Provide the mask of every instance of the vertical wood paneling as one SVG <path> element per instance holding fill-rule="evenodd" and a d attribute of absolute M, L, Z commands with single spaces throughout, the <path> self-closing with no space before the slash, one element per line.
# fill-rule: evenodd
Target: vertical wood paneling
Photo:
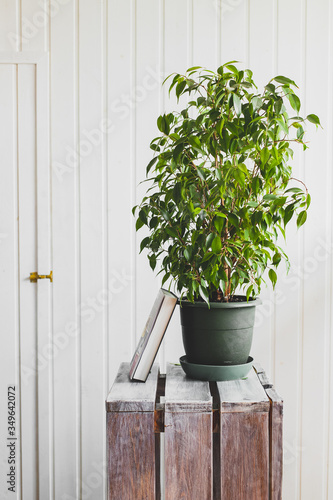
<path fill-rule="evenodd" d="M 16 443 L 17 459 L 15 467 L 18 476 L 20 472 L 20 412 L 19 355 L 18 287 L 18 243 L 17 170 L 17 74 L 15 65 L 0 64 L 0 79 L 2 86 L 0 96 L 0 105 L 1 111 L 0 128 L 2 163 L 0 178 L 0 269 L 2 286 L 0 290 L 1 313 L 3 329 L 2 338 L 5 342 L 0 351 L 0 392 L 2 396 L 0 418 L 0 435 L 1 449 L 0 476 L 5 479 L 9 471 L 9 466 L 7 462 L 8 453 L 7 442 L 8 435 L 7 424 L 7 396 L 8 386 L 14 385 L 16 389 Z M 1 498 L 6 498 L 10 495 L 16 499 L 20 498 L 19 478 L 16 493 L 8 492 L 8 483 L 3 478 L 1 482 L 0 493 Z"/>
<path fill-rule="evenodd" d="M 20 0 L 21 12 L 21 41 L 21 46 L 20 50 L 25 51 L 39 50 L 42 51 L 47 50 L 48 44 L 48 30 L 50 15 L 51 12 L 53 18 L 59 11 L 65 7 L 60 4 L 63 2 L 49 2 L 49 0 Z"/>
<path fill-rule="evenodd" d="M 77 20 L 76 4 L 71 0 L 59 15 L 52 18 L 50 42 L 51 58 L 51 128 L 52 132 L 51 153 L 52 170 L 53 250 L 54 281 L 53 290 L 53 332 L 61 346 L 54 357 L 54 469 L 55 475 L 54 498 L 70 499 L 79 497 L 81 488 L 80 475 L 81 452 L 80 447 L 80 409 L 78 405 L 79 369 L 79 343 L 81 322 L 88 316 L 87 307 L 80 307 L 78 284 L 79 261 L 78 232 L 79 217 L 78 208 L 78 171 L 80 167 L 77 137 Z"/>
<path fill-rule="evenodd" d="M 20 50 L 21 46 L 21 29 L 20 4 L 19 0 L 2 0 L 0 4 L 1 13 L 0 18 L 0 51 L 16 51 Z"/>
<path fill-rule="evenodd" d="M 158 134 L 155 121 L 160 112 L 182 108 L 159 86 L 165 74 L 184 71 L 190 64 L 213 68 L 233 58 L 252 69 L 259 88 L 277 72 L 294 78 L 299 84 L 304 113 L 319 113 L 325 131 L 309 128 L 310 149 L 302 160 L 302 151 L 296 153 L 293 165 L 296 177 L 305 177 L 313 200 L 306 226 L 300 231 L 289 229 L 286 250 L 293 264 L 288 278 L 282 270 L 275 294 L 264 288 L 252 352 L 270 374 L 285 401 L 285 434 L 284 500 L 330 499 L 333 494 L 332 471 L 333 442 L 331 308 L 332 277 L 331 254 L 332 225 L 331 174 L 332 99 L 329 94 L 332 83 L 332 6 L 330 0 L 273 0 L 190 0 L 186 2 L 138 0 L 93 2 L 73 0 L 14 0 L 2 0 L 0 7 L 0 51 L 51 51 L 51 109 L 52 199 L 54 274 L 53 297 L 46 292 L 49 282 L 36 285 L 40 307 L 36 318 L 37 297 L 27 279 L 31 271 L 50 272 L 51 255 L 36 233 L 36 155 L 35 76 L 33 65 L 19 65 L 18 112 L 19 200 L 14 191 L 16 176 L 15 138 L 1 146 L 2 162 L 15 167 L 3 170 L 4 225 L 0 227 L 0 250 L 4 264 L 1 293 L 6 329 L 16 334 L 6 339 L 6 355 L 1 367 L 3 386 L 19 369 L 9 361 L 18 354 L 20 312 L 21 338 L 23 498 L 37 498 L 38 480 L 41 497 L 64 500 L 103 496 L 102 475 L 105 444 L 103 399 L 121 360 L 129 360 L 160 282 L 150 269 L 145 255 L 138 256 L 138 246 L 145 229 L 135 235 L 131 206 L 141 199 L 145 185 L 138 187 L 152 154 L 148 142 Z M 16 69 L 1 66 L 1 111 L 6 117 L 3 133 L 16 126 Z M 164 360 L 176 361 L 183 350 L 177 312 L 167 332 Z M 46 346 L 52 337 L 43 309 L 53 300 L 53 353 L 36 357 L 32 350 Z M 47 194 L 42 188 L 47 176 L 38 184 L 39 201 Z M 94 473 L 100 476 L 96 487 L 88 484 Z M 15 234 L 15 216 L 19 215 L 19 239 Z M 42 396 L 51 382 L 50 391 L 45 401 Z M 21 259 L 15 262 L 18 245 Z M 41 218 L 46 228 L 47 214 Z M 51 432 L 49 443 L 44 437 Z"/>
<path fill-rule="evenodd" d="M 248 44 L 248 58 L 247 65 L 253 72 L 253 77 L 255 82 L 258 86 L 258 91 L 261 93 L 264 87 L 273 76 L 274 66 L 274 42 L 273 35 L 274 31 L 272 28 L 274 21 L 274 6 L 273 2 L 266 2 L 263 0 L 251 0 L 249 3 L 248 19 L 249 23 Z M 273 308 L 273 293 L 270 286 L 266 288 L 263 285 L 260 297 L 264 303 L 257 310 L 256 330 L 253 343 L 253 356 L 258 360 L 265 360 L 265 368 L 270 379 L 273 367 L 268 354 L 271 352 L 273 334 L 273 316 L 272 312 Z"/>
<path fill-rule="evenodd" d="M 128 0 L 120 3 L 115 0 L 109 0 L 108 8 L 107 69 L 108 97 L 107 108 L 109 124 L 109 132 L 107 136 L 108 166 L 108 265 L 109 269 L 108 284 L 111 294 L 109 309 L 108 357 L 109 387 L 112 382 L 119 364 L 119 359 L 129 360 L 133 347 L 131 340 L 134 329 L 132 316 L 134 295 L 134 258 L 132 246 L 132 238 L 134 231 L 134 219 L 131 214 L 133 178 L 135 174 L 131 167 L 132 149 L 131 122 L 132 107 L 129 100 L 131 95 L 131 57 L 132 52 L 131 11 L 132 3 Z"/>
<path fill-rule="evenodd" d="M 326 428 L 327 436 L 327 460 L 328 466 L 327 471 L 328 475 L 327 482 L 327 498 L 333 498 L 333 372 L 331 360 L 333 359 L 333 345 L 331 333 L 332 329 L 333 294 L 332 293 L 333 272 L 332 251 L 326 255 L 328 263 L 328 268 L 329 272 L 327 277 L 329 285 L 327 319 L 329 323 L 329 328 L 327 341 L 326 360 L 327 377 L 326 379 L 327 389 L 325 401 L 327 414 Z M 333 132 L 333 100 L 332 95 L 330 92 L 327 101 L 328 112 L 327 123 L 327 133 L 328 137 L 327 144 L 327 165 L 332 164 L 333 156 L 333 148 L 331 139 Z M 328 172 L 327 192 L 328 208 L 328 212 L 331 216 L 330 224 L 327 230 L 326 241 L 328 242 L 329 248 L 333 249 L 333 232 L 332 223 L 333 201 L 331 196 L 333 185 L 333 178 L 331 169 L 329 167 Z M 329 21 L 329 47 L 328 60 L 332 62 L 333 52 L 333 6 L 330 2 Z M 333 65 L 329 64 L 328 88 L 332 88 L 333 84 Z"/>
<path fill-rule="evenodd" d="M 81 438 L 82 454 L 81 458 L 82 476 L 82 495 L 89 495 L 102 499 L 104 488 L 102 463 L 105 457 L 103 453 L 105 412 L 103 402 L 105 396 L 103 380 L 104 372 L 103 354 L 104 332 L 103 328 L 105 310 L 108 305 L 108 294 L 105 286 L 103 262 L 103 238 L 104 220 L 103 173 L 102 148 L 107 136 L 107 130 L 103 121 L 102 96 L 102 63 L 102 3 L 92 3 L 88 1 L 81 1 L 79 7 L 79 75 L 78 79 L 79 97 L 79 142 L 82 153 L 80 163 L 80 197 L 81 303 L 90 303 L 91 319 L 81 321 L 81 417 L 82 425 Z M 89 479 L 94 463 L 98 465 L 94 473 L 99 475 L 99 480 L 90 484 Z M 90 439 L 94 428 L 94 440 Z"/>
<path fill-rule="evenodd" d="M 170 0 L 165 2 L 163 19 L 164 23 L 164 58 L 163 65 L 165 77 L 174 72 L 181 73 L 185 72 L 193 64 L 193 41 L 192 37 L 193 21 L 193 1 L 183 2 L 179 2 L 176 0 Z M 181 337 L 179 309 L 177 306 L 168 328 L 168 335 L 166 335 L 164 340 L 165 358 L 166 362 L 178 362 L 179 358 L 184 352 Z M 171 82 L 167 81 L 163 88 L 160 87 L 161 99 L 161 113 L 175 111 L 179 111 L 185 107 L 187 101 L 187 97 L 182 96 L 178 102 L 173 92 L 169 97 L 168 87 Z M 159 133 L 156 126 L 157 136 Z"/>
<path fill-rule="evenodd" d="M 153 152 L 149 147 L 150 141 L 159 134 L 156 124 L 156 119 L 159 113 L 159 97 L 163 78 L 159 73 L 159 57 L 160 53 L 158 41 L 159 37 L 159 3 L 155 0 L 146 0 L 136 3 L 135 76 L 134 87 L 131 88 L 133 105 L 135 112 L 135 180 L 137 185 L 135 202 L 140 202 L 146 190 L 147 184 L 138 185 L 145 178 L 146 166 L 153 156 Z M 152 272 L 145 252 L 139 255 L 140 242 L 145 235 L 145 230 L 143 227 L 139 232 L 136 241 L 136 252 L 137 256 L 136 271 L 136 342 L 142 334 L 150 309 L 160 285 L 160 280 L 155 278 L 155 273 Z M 150 24 L 148 29 L 147 20 L 147 12 L 150 12 Z M 146 293 L 141 293 L 144 288 Z"/>
<path fill-rule="evenodd" d="M 326 164 L 326 141 L 331 139 L 323 132 L 318 133 L 309 127 L 308 137 L 311 142 L 305 161 L 305 179 L 312 194 L 312 203 L 308 224 L 304 230 L 304 260 L 303 264 L 305 273 L 304 284 L 303 322 L 304 326 L 303 347 L 303 371 L 302 375 L 303 385 L 302 410 L 302 445 L 304 449 L 302 456 L 301 494 L 302 500 L 326 497 L 326 472 L 325 453 L 327 436 L 323 435 L 324 423 L 324 396 L 326 375 L 325 370 L 325 361 L 326 338 L 329 334 L 325 308 L 328 304 L 329 288 L 325 279 L 329 271 L 328 260 L 318 263 L 314 258 L 319 239 L 325 236 L 327 220 L 331 221 L 331 214 L 325 213 L 327 192 L 321 188 L 326 185 L 328 180 L 327 173 L 331 166 Z M 313 2 L 307 2 L 307 21 L 305 89 L 306 93 L 306 112 L 311 113 L 313 109 L 320 115 L 325 129 L 328 117 L 327 103 L 316 98 L 318 81 L 314 74 L 313 69 L 317 64 L 319 52 L 324 61 L 328 61 L 329 1 L 322 0 L 320 11 Z M 327 95 L 332 90 L 327 88 L 328 76 L 328 64 L 321 68 L 322 79 L 320 86 L 322 95 Z M 315 370 L 309 369 L 314 359 L 321 360 Z M 321 166 L 319 176 L 317 171 L 318 165 Z M 320 37 L 316 36 L 320 31 Z"/>
<path fill-rule="evenodd" d="M 35 65 L 21 64 L 18 68 L 18 92 L 17 96 L 18 104 L 18 162 L 19 232 L 19 272 L 20 294 L 19 300 L 20 330 L 21 389 L 21 435 L 22 457 L 22 490 L 26 498 L 37 498 L 38 490 L 36 471 L 38 467 L 37 440 L 38 433 L 37 418 L 37 367 L 40 360 L 36 359 L 37 345 L 37 289 L 31 290 L 32 285 L 29 280 L 29 274 L 37 269 L 36 246 L 37 231 L 35 202 L 36 198 L 36 135 Z"/>
<path fill-rule="evenodd" d="M 49 119 L 48 66 L 49 62 L 47 54 L 36 65 L 36 195 L 37 217 L 37 270 L 39 274 L 49 274 L 52 269 L 51 256 L 51 230 L 50 207 L 50 174 L 49 141 Z M 52 498 L 53 470 L 53 447 L 50 439 L 52 420 L 51 412 L 52 408 L 53 390 L 52 383 L 53 361 L 49 359 L 46 366 L 42 365 L 38 373 L 37 389 L 38 419 L 38 450 L 39 464 L 38 473 L 40 498 Z M 50 342 L 52 338 L 51 307 L 52 283 L 48 280 L 42 280 L 37 282 L 37 288 L 37 342 L 38 358 L 42 359 L 50 353 Z"/>
<path fill-rule="evenodd" d="M 300 258 L 302 231 L 298 232 L 294 224 L 287 229 L 287 245 L 281 242 L 282 247 L 286 249 L 290 259 L 291 267 L 290 274 L 286 273 L 285 267 L 281 265 L 279 271 L 279 280 L 275 296 L 275 323 L 276 339 L 274 352 L 275 360 L 275 378 L 274 382 L 283 396 L 284 402 L 284 487 L 283 498 L 290 499 L 297 498 L 299 490 L 299 470 L 301 455 L 301 443 L 298 435 L 300 416 L 301 387 L 299 374 L 301 369 L 301 348 L 302 282 L 298 270 L 301 264 Z M 302 31 L 302 0 L 295 1 L 291 3 L 286 0 L 279 0 L 278 6 L 277 35 L 278 44 L 276 73 L 289 76 L 294 79 L 300 88 L 298 92 L 303 103 L 304 101 L 303 82 Z M 294 177 L 303 178 L 301 170 L 301 161 L 304 153 L 300 147 L 296 147 L 293 165 Z M 280 43 L 282 39 L 286 40 L 284 44 Z"/>
<path fill-rule="evenodd" d="M 218 62 L 222 64 L 232 60 L 237 60 L 244 64 L 247 64 L 248 47 L 248 12 L 247 8 L 248 0 L 239 0 L 235 2 L 226 2 L 222 0 L 217 0 L 217 6 L 218 14 L 220 18 L 220 42 L 221 46 L 220 48 L 221 60 Z M 239 29 L 235 29 L 236 25 Z"/>
<path fill-rule="evenodd" d="M 215 1 L 213 0 L 209 0 L 208 2 L 200 0 L 193 0 L 193 39 L 193 46 L 192 50 L 193 60 L 193 65 L 199 65 L 215 71 L 218 49 L 218 42 L 216 20 L 217 15 Z"/>

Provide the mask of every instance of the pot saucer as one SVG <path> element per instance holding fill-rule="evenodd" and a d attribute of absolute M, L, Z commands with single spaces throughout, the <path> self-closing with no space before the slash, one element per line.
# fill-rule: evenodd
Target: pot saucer
<path fill-rule="evenodd" d="M 249 356 L 247 363 L 238 365 L 208 365 L 192 363 L 188 362 L 185 355 L 180 358 L 180 363 L 185 373 L 191 378 L 204 381 L 227 381 L 240 379 L 246 377 L 252 367 L 253 362 L 253 358 Z"/>

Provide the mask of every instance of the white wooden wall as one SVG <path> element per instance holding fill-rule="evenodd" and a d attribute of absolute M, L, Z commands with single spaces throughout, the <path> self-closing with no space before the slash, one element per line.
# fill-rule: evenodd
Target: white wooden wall
<path fill-rule="evenodd" d="M 262 292 L 263 305 L 258 312 L 253 355 L 265 368 L 285 401 L 285 435 L 284 500 L 333 500 L 333 371 L 332 314 L 332 173 L 333 2 L 329 0 L 0 0 L 0 61 L 21 60 L 17 66 L 0 66 L 0 114 L 7 119 L 1 122 L 0 197 L 1 313 L 1 426 L 6 426 L 6 387 L 15 382 L 22 392 L 17 416 L 20 428 L 18 499 L 31 500 L 97 500 L 105 498 L 105 429 L 104 400 L 121 360 L 129 360 L 160 284 L 138 249 L 131 208 L 143 195 L 145 167 L 151 157 L 149 142 L 156 134 L 156 119 L 158 114 L 177 105 L 160 86 L 165 75 L 197 64 L 216 69 L 220 63 L 235 59 L 253 70 L 255 79 L 261 86 L 276 74 L 284 74 L 297 80 L 305 112 L 319 114 L 325 130 L 309 129 L 310 148 L 305 155 L 295 154 L 295 173 L 305 179 L 313 199 L 308 221 L 301 231 L 289 230 L 287 249 L 293 265 L 288 277 L 282 271 L 276 292 Z M 182 352 L 178 313 L 174 314 L 159 361 L 177 361 Z M 41 78 L 49 90 L 41 90 L 35 72 L 25 61 L 37 51 L 50 53 Z M 6 466 L 5 432 L 0 430 L 0 498 L 11 498 L 4 481 Z M 54 283 L 31 284 L 27 279 L 37 264 L 39 273 L 54 272 Z M 19 150 L 17 143 L 22 127 L 27 150 Z M 24 378 L 25 368 L 34 364 L 34 376 Z M 42 91 L 43 113 L 35 102 Z M 45 148 L 35 150 L 36 136 Z M 44 200 L 49 200 L 50 214 Z"/>

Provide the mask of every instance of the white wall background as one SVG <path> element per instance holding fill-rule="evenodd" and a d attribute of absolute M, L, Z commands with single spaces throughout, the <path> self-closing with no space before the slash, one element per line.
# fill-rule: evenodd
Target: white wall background
<path fill-rule="evenodd" d="M 1 361 L 4 387 L 15 381 L 21 395 L 18 403 L 19 443 L 19 485 L 16 498 L 31 500 L 101 499 L 105 497 L 104 465 L 105 449 L 104 401 L 121 360 L 129 360 L 160 284 L 149 268 L 144 255 L 138 255 L 138 242 L 130 209 L 141 198 L 144 187 L 139 185 L 151 156 L 148 143 L 156 134 L 156 117 L 176 105 L 160 87 L 164 76 L 174 71 L 181 72 L 191 65 L 202 65 L 212 69 L 233 58 L 254 71 L 254 79 L 260 86 L 279 73 L 298 81 L 304 114 L 313 112 L 320 116 L 324 131 L 309 127 L 310 150 L 295 157 L 295 175 L 305 179 L 313 199 L 308 221 L 301 231 L 289 230 L 287 248 L 293 266 L 288 277 L 282 273 L 275 294 L 269 290 L 262 292 L 263 305 L 258 312 L 253 355 L 263 365 L 285 402 L 285 433 L 284 500 L 333 500 L 333 361 L 332 326 L 332 173 L 333 2 L 329 0 L 55 0 L 0 0 L 0 60 L 18 52 L 40 51 L 49 53 L 49 103 L 48 116 L 50 183 L 44 188 L 51 193 L 50 236 L 45 228 L 36 228 L 33 179 L 18 186 L 15 175 L 3 184 L 7 201 L 2 204 L 0 227 L 1 272 L 7 272 L 2 291 L 6 306 L 2 302 Z M 30 328 L 31 343 L 27 345 L 26 329 L 32 308 L 39 316 L 44 311 L 36 306 L 36 287 L 26 280 L 37 260 L 32 254 L 24 264 L 27 247 L 17 240 L 17 234 L 37 234 L 38 229 L 46 234 L 54 278 L 46 305 L 49 323 L 48 342 L 57 344 L 50 356 L 36 338 L 44 333 Z M 174 314 L 159 361 L 176 361 L 182 353 L 178 313 Z M 0 80 L 2 106 L 6 106 L 6 94 L 14 106 L 20 106 L 18 89 L 26 87 L 14 80 Z M 12 498 L 5 488 L 6 450 L 1 441 L 1 498 Z M 16 155 L 0 164 L 1 183 L 10 169 L 18 171 Z M 23 382 L 23 364 L 31 358 L 34 372 L 27 389 Z M 31 103 L 35 96 L 33 76 L 26 67 Z M 1 422 L 5 425 L 5 391 L 1 391 Z M 26 193 L 27 205 L 20 206 L 22 193 Z M 23 216 L 17 223 L 15 210 L 20 209 Z M 8 380 L 8 366 L 14 367 L 12 378 Z M 26 171 L 23 155 L 19 172 Z M 30 254 L 34 243 L 26 239 Z M 45 191 L 39 182 L 37 195 Z M 33 358 L 37 344 L 40 357 Z M 38 268 L 41 274 L 51 270 Z M 7 127 L 17 127 L 15 120 Z"/>

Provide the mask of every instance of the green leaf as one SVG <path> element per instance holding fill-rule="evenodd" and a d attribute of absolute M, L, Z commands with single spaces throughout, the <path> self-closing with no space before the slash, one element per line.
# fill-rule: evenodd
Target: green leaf
<path fill-rule="evenodd" d="M 165 273 L 165 276 L 164 274 L 161 284 L 162 288 L 165 283 L 170 277 L 170 273 Z"/>
<path fill-rule="evenodd" d="M 215 254 L 219 254 L 221 250 L 222 246 L 221 239 L 219 236 L 215 236 L 214 240 L 213 241 L 211 246 L 212 250 Z"/>
<path fill-rule="evenodd" d="M 299 188 L 293 187 L 295 188 L 290 188 L 285 191 L 285 193 L 291 192 L 294 193 L 303 193 L 303 190 L 300 188 Z"/>
<path fill-rule="evenodd" d="M 204 256 L 201 261 L 203 263 L 207 261 L 212 258 L 214 254 L 212 253 L 214 252 L 207 252 Z"/>
<path fill-rule="evenodd" d="M 287 85 L 292 85 L 296 86 L 295 82 L 292 80 L 286 77 L 282 76 L 278 76 L 272 79 L 279 83 Z"/>
<path fill-rule="evenodd" d="M 236 227 L 240 226 L 239 225 L 239 220 L 236 214 L 231 213 L 228 215 L 228 219 L 230 223 Z"/>
<path fill-rule="evenodd" d="M 173 198 L 177 205 L 180 202 L 181 198 L 181 188 L 182 186 L 180 182 L 177 182 L 174 187 L 172 192 Z"/>
<path fill-rule="evenodd" d="M 247 288 L 246 295 L 247 300 L 248 302 L 251 295 L 253 289 L 253 285 L 251 285 Z"/>
<path fill-rule="evenodd" d="M 150 256 L 148 256 L 151 269 L 154 270 L 156 266 L 156 255 L 154 254 Z"/>
<path fill-rule="evenodd" d="M 304 135 L 304 130 L 302 126 L 301 126 L 297 128 L 297 138 L 298 140 L 302 140 L 302 139 Z"/>
<path fill-rule="evenodd" d="M 294 210 L 295 208 L 293 204 L 290 205 L 289 204 L 285 210 L 284 216 L 283 218 L 284 226 L 286 226 L 293 216 Z"/>
<path fill-rule="evenodd" d="M 245 176 L 243 172 L 238 169 L 235 169 L 234 171 L 234 175 L 235 179 L 238 183 L 240 186 L 244 186 L 245 182 Z"/>
<path fill-rule="evenodd" d="M 179 158 L 181 154 L 184 149 L 184 143 L 180 143 L 182 144 L 178 144 L 174 149 L 173 154 L 173 158 L 175 162 L 178 162 Z"/>
<path fill-rule="evenodd" d="M 274 84 L 269 84 L 265 86 L 265 89 L 271 93 L 275 93 L 275 88 Z"/>
<path fill-rule="evenodd" d="M 149 223 L 149 228 L 152 229 L 156 227 L 158 223 L 158 217 L 155 216 L 154 218 L 153 216 Z"/>
<path fill-rule="evenodd" d="M 157 120 L 157 125 L 159 130 L 163 133 L 165 132 L 165 121 L 163 116 L 159 116 Z"/>
<path fill-rule="evenodd" d="M 198 166 L 197 167 L 197 171 L 199 176 L 202 181 L 205 181 L 206 177 L 205 172 L 203 169 Z"/>
<path fill-rule="evenodd" d="M 260 109 L 263 104 L 263 103 L 262 99 L 256 96 L 252 98 L 251 102 L 253 106 L 254 111 Z"/>
<path fill-rule="evenodd" d="M 276 272 L 272 269 L 270 269 L 268 273 L 269 278 L 272 283 L 273 287 L 274 290 L 277 280 L 277 276 Z"/>
<path fill-rule="evenodd" d="M 214 241 L 215 235 L 214 233 L 210 233 L 206 238 L 205 244 L 207 249 L 211 246 L 213 239 Z"/>
<path fill-rule="evenodd" d="M 309 114 L 308 116 L 307 114 L 307 120 L 310 121 L 310 122 L 320 126 L 320 121 L 317 115 L 313 114 Z"/>
<path fill-rule="evenodd" d="M 274 110 L 276 114 L 280 114 L 283 104 L 283 100 L 284 99 L 280 98 L 276 100 L 274 104 Z"/>
<path fill-rule="evenodd" d="M 290 94 L 288 95 L 289 101 L 293 109 L 299 113 L 301 105 L 300 100 L 295 94 Z"/>
<path fill-rule="evenodd" d="M 257 195 L 259 193 L 260 185 L 260 180 L 258 176 L 254 176 L 252 180 L 252 189 L 255 195 Z"/>
<path fill-rule="evenodd" d="M 278 251 L 277 253 L 275 253 L 273 257 L 272 264 L 276 266 L 280 263 L 281 259 L 281 255 Z"/>
<path fill-rule="evenodd" d="M 165 210 L 164 209 L 160 209 L 161 211 L 161 213 L 163 217 L 166 221 L 170 221 L 170 217 L 169 213 Z"/>
<path fill-rule="evenodd" d="M 187 261 L 190 261 L 192 257 L 192 248 L 190 247 L 186 247 L 184 251 L 184 255 Z"/>
<path fill-rule="evenodd" d="M 194 148 L 196 148 L 201 151 L 201 147 L 202 147 L 201 143 L 198 137 L 196 136 L 192 136 L 188 139 L 190 143 Z"/>
<path fill-rule="evenodd" d="M 237 149 L 238 143 L 237 139 L 235 138 L 233 138 L 230 143 L 229 148 L 229 152 L 230 150 L 231 155 L 233 155 Z"/>
<path fill-rule="evenodd" d="M 199 286 L 199 293 L 203 300 L 209 305 L 209 295 L 206 288 L 200 285 Z"/>
<path fill-rule="evenodd" d="M 152 159 L 148 164 L 146 169 L 147 175 L 154 164 L 155 164 L 158 158 L 159 157 L 156 157 Z"/>
<path fill-rule="evenodd" d="M 141 242 L 140 247 L 140 254 L 144 248 L 148 246 L 150 242 L 150 238 L 149 237 L 145 237 Z"/>
<path fill-rule="evenodd" d="M 300 212 L 297 218 L 297 228 L 299 228 L 306 222 L 307 218 L 307 213 L 304 209 L 304 211 Z"/>
<path fill-rule="evenodd" d="M 186 86 L 186 81 L 184 80 L 180 82 L 179 82 L 176 87 L 176 95 L 178 99 L 183 92 Z"/>
<path fill-rule="evenodd" d="M 225 220 L 221 217 L 215 217 L 214 221 L 214 225 L 218 233 L 221 233 L 224 226 Z"/>
<path fill-rule="evenodd" d="M 311 197 L 309 193 L 308 192 L 306 199 L 306 205 L 308 209 L 311 203 Z"/>
<path fill-rule="evenodd" d="M 145 210 L 143 209 L 141 209 L 139 213 L 139 218 L 143 223 L 147 225 L 147 215 Z"/>
<path fill-rule="evenodd" d="M 136 222 L 136 231 L 138 231 L 144 224 L 142 220 L 138 218 Z"/>
<path fill-rule="evenodd" d="M 237 75 L 239 74 L 237 73 L 239 73 L 237 68 L 232 64 L 226 64 L 225 67 L 230 71 Z"/>
<path fill-rule="evenodd" d="M 270 153 L 267 147 L 265 147 L 261 150 L 260 155 L 260 157 L 263 165 L 265 165 L 267 162 L 270 156 Z"/>
<path fill-rule="evenodd" d="M 233 102 L 235 110 L 237 116 L 240 116 L 242 111 L 242 107 L 240 98 L 235 94 L 233 94 Z"/>
<path fill-rule="evenodd" d="M 200 66 L 192 66 L 194 67 L 190 67 L 189 70 L 188 68 L 186 72 L 188 73 L 188 72 L 197 70 L 203 68 Z"/>
<path fill-rule="evenodd" d="M 288 125 L 286 123 L 283 117 L 279 117 L 277 121 L 281 128 L 283 132 L 287 135 L 288 135 L 289 131 Z"/>

